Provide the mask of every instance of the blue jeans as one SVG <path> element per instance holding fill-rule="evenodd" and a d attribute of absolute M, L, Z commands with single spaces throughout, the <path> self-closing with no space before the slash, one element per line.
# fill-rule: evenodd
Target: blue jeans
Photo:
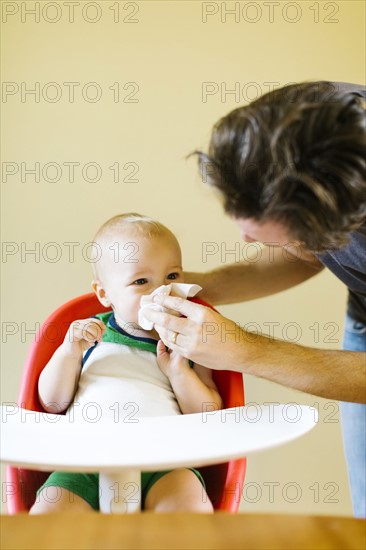
<path fill-rule="evenodd" d="M 342 427 L 344 448 L 346 457 L 354 515 L 360 518 L 366 518 L 366 405 L 346 402 L 340 402 L 340 408 Z M 343 349 L 355 351 L 366 351 L 366 325 L 362 323 L 358 322 L 347 316 L 345 322 L 345 329 L 343 343 Z"/>

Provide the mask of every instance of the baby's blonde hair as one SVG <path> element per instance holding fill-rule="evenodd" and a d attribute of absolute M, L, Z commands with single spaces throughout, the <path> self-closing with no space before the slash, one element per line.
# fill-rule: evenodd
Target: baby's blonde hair
<path fill-rule="evenodd" d="M 176 242 L 177 240 L 173 233 L 164 225 L 150 217 L 134 212 L 129 213 L 119 214 L 114 216 L 108 220 L 99 228 L 92 241 L 99 250 L 105 249 L 106 243 L 108 241 L 118 232 L 126 230 L 131 234 L 150 238 L 163 235 L 171 236 Z M 98 262 L 94 262 L 92 265 L 95 277 L 98 278 Z"/>

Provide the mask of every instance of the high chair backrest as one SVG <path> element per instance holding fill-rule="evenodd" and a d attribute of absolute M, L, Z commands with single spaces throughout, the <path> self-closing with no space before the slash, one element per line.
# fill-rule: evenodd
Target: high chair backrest
<path fill-rule="evenodd" d="M 52 313 L 42 325 L 29 350 L 23 370 L 18 397 L 18 405 L 23 408 L 40 412 L 44 411 L 38 397 L 38 377 L 56 350 L 61 344 L 71 323 L 76 320 L 90 317 L 98 313 L 109 310 L 102 306 L 94 293 L 89 293 L 73 299 L 64 304 Z M 215 509 L 233 512 L 238 510 L 244 482 L 246 465 L 246 458 L 226 463 L 200 468 L 205 481 L 208 494 L 213 503 Z M 7 510 L 9 514 L 14 514 L 29 511 L 36 497 L 36 492 L 48 477 L 49 473 L 8 466 L 5 471 L 7 502 Z M 231 371 L 213 371 L 213 376 L 223 400 L 225 408 L 244 405 L 244 391 L 242 375 Z M 192 301 L 211 307 L 198 298 L 191 298 Z"/>

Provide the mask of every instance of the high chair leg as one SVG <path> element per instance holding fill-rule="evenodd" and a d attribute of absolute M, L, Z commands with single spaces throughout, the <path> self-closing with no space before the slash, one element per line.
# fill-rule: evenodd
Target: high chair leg
<path fill-rule="evenodd" d="M 100 509 L 101 513 L 111 513 L 115 514 L 136 513 L 141 511 L 141 471 L 132 469 L 127 469 L 117 473 L 100 473 L 99 478 L 100 502 Z"/>

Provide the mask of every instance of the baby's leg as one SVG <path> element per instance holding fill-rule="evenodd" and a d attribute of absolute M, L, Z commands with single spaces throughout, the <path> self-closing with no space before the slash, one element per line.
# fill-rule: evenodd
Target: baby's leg
<path fill-rule="evenodd" d="M 36 501 L 30 510 L 29 514 L 40 514 L 57 513 L 66 511 L 75 512 L 83 512 L 94 511 L 93 507 L 84 499 L 68 490 L 60 487 L 49 486 L 39 492 Z"/>
<path fill-rule="evenodd" d="M 147 494 L 145 501 L 145 510 L 157 512 L 188 512 L 209 513 L 213 513 L 213 506 L 201 482 L 193 471 L 186 468 L 182 468 L 171 471 L 156 481 Z"/>
<path fill-rule="evenodd" d="M 56 513 L 65 511 L 78 512 L 85 512 L 99 509 L 99 483 L 97 474 L 92 474 L 64 472 L 56 471 L 52 473 L 37 493 L 36 501 L 30 510 L 30 514 L 37 514 Z"/>

